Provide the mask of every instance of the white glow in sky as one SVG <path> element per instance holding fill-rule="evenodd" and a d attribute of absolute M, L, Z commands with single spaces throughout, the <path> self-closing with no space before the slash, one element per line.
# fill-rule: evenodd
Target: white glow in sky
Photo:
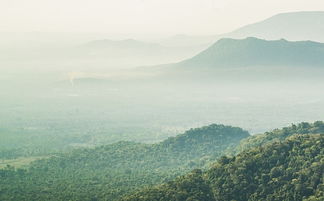
<path fill-rule="evenodd" d="M 158 34 L 199 34 L 203 35 L 216 34 L 227 32 L 244 25 L 258 21 L 279 13 L 284 12 L 318 10 L 324 10 L 324 0 L 0 0 L 0 31 L 24 31 L 73 32 L 94 32 L 117 33 L 135 33 Z"/>

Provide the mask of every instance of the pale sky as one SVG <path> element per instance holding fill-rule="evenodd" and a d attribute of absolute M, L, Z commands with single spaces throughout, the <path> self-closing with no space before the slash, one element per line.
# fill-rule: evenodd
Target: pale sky
<path fill-rule="evenodd" d="M 230 31 L 244 25 L 262 20 L 278 13 L 295 11 L 324 10 L 324 0 L 0 0 L 0 31 L 19 32 L 41 31 L 42 32 L 87 32 L 120 33 L 127 34 L 131 33 L 142 34 L 180 34 L 203 35 L 219 34 Z"/>

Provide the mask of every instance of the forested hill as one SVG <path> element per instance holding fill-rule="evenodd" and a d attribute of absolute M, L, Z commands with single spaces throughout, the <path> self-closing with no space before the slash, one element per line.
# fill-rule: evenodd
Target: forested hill
<path fill-rule="evenodd" d="M 210 125 L 199 128 L 191 129 L 182 134 L 175 137 L 171 137 L 158 145 L 163 149 L 172 150 L 178 152 L 183 152 L 187 154 L 194 154 L 198 156 L 205 156 L 205 154 L 210 154 L 211 149 L 216 152 L 212 154 L 217 155 L 224 151 L 224 144 L 228 149 L 237 147 L 236 142 L 237 142 L 248 137 L 250 137 L 248 132 L 241 129 L 241 128 L 229 126 L 220 125 L 216 124 Z"/>
<path fill-rule="evenodd" d="M 184 200 L 215 201 L 227 201 L 231 200 L 242 201 L 279 201 L 283 200 L 290 201 L 306 201 L 324 200 L 323 190 L 324 150 L 324 134 L 316 134 L 312 135 L 308 134 L 300 135 L 297 134 L 287 138 L 284 142 L 276 142 L 266 146 L 262 146 L 243 152 L 235 157 L 222 157 L 212 168 L 205 172 L 200 170 L 196 170 L 189 174 L 166 184 L 142 190 L 142 191 L 127 196 L 122 199 L 124 201 L 151 201 L 155 200 L 164 201 L 180 201 Z"/>
<path fill-rule="evenodd" d="M 84 149 L 34 162 L 27 170 L 14 170 L 12 166 L 0 171 L 0 200 L 13 201 L 45 201 L 43 200 L 51 201 L 68 200 L 75 201 L 114 200 L 125 194 L 145 186 L 157 184 L 174 179 L 177 176 L 185 174 L 195 168 L 203 168 L 212 161 L 224 154 L 224 151 L 238 145 L 240 140 L 249 136 L 249 133 L 239 128 L 215 124 L 208 126 L 190 130 L 181 135 L 166 140 L 160 143 L 151 145 L 129 142 L 122 142 L 93 149 Z"/>
<path fill-rule="evenodd" d="M 190 59 L 184 61 L 177 64 L 177 66 L 188 67 L 212 67 L 216 68 L 227 67 L 239 67 L 262 66 L 324 66 L 324 60 L 322 55 L 324 54 L 324 44 L 310 41 L 303 41 L 293 42 L 285 40 L 281 40 L 269 41 L 251 37 L 244 39 L 233 39 L 225 38 L 219 40 L 210 47 L 204 51 Z"/>
<path fill-rule="evenodd" d="M 311 123 L 303 122 L 297 125 L 293 124 L 291 126 L 282 128 L 283 129 L 276 129 L 270 132 L 267 132 L 263 134 L 254 135 L 244 139 L 240 142 L 240 145 L 236 147 L 233 151 L 234 155 L 244 150 L 246 150 L 250 149 L 254 147 L 262 146 L 270 143 L 284 141 L 284 140 L 292 135 L 297 134 L 324 134 L 324 122 L 322 121 L 317 121 L 313 123 Z"/>

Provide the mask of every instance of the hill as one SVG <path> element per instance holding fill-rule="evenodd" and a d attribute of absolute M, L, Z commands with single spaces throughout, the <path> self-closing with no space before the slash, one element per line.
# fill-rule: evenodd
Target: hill
<path fill-rule="evenodd" d="M 235 147 L 241 139 L 248 137 L 249 133 L 239 128 L 215 124 L 208 126 L 190 130 L 180 135 L 156 144 L 143 144 L 131 142 L 122 142 L 96 148 L 92 149 L 81 149 L 70 153 L 57 155 L 47 159 L 39 160 L 33 163 L 27 170 L 21 169 L 16 170 L 12 167 L 8 166 L 6 169 L 0 170 L 0 200 L 4 200 L 8 201 L 15 200 L 32 200 L 36 201 L 47 200 L 113 200 L 125 194 L 145 186 L 162 183 L 184 174 L 195 168 L 202 168 L 221 156 L 227 149 Z"/>
<path fill-rule="evenodd" d="M 219 67 L 236 67 L 271 66 L 324 66 L 324 60 L 322 56 L 324 53 L 324 44 L 308 41 L 291 42 L 284 40 L 268 41 L 255 38 L 247 38 L 245 39 L 221 39 L 204 51 L 190 59 L 184 61 L 177 64 L 178 66 L 189 67 Z"/>
<path fill-rule="evenodd" d="M 235 157 L 222 157 L 212 168 L 205 172 L 200 170 L 196 170 L 185 176 L 179 178 L 174 181 L 153 188 L 149 188 L 123 198 L 122 201 L 150 201 L 154 200 L 167 201 L 193 200 L 206 201 L 226 200 L 247 201 L 252 201 L 263 200 L 267 201 L 282 200 L 292 200 L 296 201 L 307 200 L 323 200 L 323 185 L 324 135 L 317 134 L 315 135 L 293 135 L 283 142 L 277 142 L 267 146 L 260 147 L 247 151 L 241 153 Z"/>
<path fill-rule="evenodd" d="M 324 11 L 305 11 L 303 12 L 298 12 L 284 13 L 278 14 L 260 22 L 254 23 L 243 27 L 226 34 L 219 36 L 220 37 L 238 38 L 255 37 L 272 40 L 281 39 L 283 38 L 289 40 L 309 40 L 321 42 L 324 42 L 324 24 L 322 23 L 324 20 Z"/>
<path fill-rule="evenodd" d="M 324 122 L 320 121 L 317 121 L 313 123 L 302 122 L 304 123 L 296 124 L 298 125 L 292 124 L 291 126 L 282 128 L 283 129 L 276 129 L 270 132 L 267 132 L 263 134 L 259 134 L 251 136 L 242 140 L 239 145 L 239 146 L 236 147 L 235 152 L 236 154 L 249 149 L 256 147 L 262 146 L 276 142 L 281 142 L 285 140 L 289 137 L 295 134 L 305 135 L 306 134 L 319 134 L 324 133 Z"/>

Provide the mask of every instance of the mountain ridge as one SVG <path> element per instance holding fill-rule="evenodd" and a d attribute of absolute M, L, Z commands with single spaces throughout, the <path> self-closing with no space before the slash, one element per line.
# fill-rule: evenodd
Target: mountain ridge
<path fill-rule="evenodd" d="M 219 40 L 211 46 L 197 55 L 189 59 L 183 61 L 177 64 L 179 66 L 193 66 L 220 67 L 259 66 L 313 66 L 324 66 L 324 59 L 320 56 L 324 55 L 324 44 L 311 41 L 302 41 L 292 42 L 284 39 L 278 40 L 264 40 L 253 37 L 249 37 L 244 39 L 238 39 L 224 38 Z"/>
<path fill-rule="evenodd" d="M 258 22 L 249 24 L 235 30 L 234 31 L 217 36 L 218 38 L 227 37 L 240 39 L 248 37 L 256 37 L 269 40 L 277 40 L 283 38 L 290 40 L 296 41 L 305 40 L 309 40 L 321 42 L 324 42 L 324 27 L 323 23 L 324 17 L 324 11 L 299 11 L 293 12 L 281 13 L 277 14 Z"/>
<path fill-rule="evenodd" d="M 294 41 L 308 40 L 320 42 L 324 42 L 324 26 L 322 22 L 324 21 L 324 11 L 298 11 L 294 12 L 289 12 L 279 13 L 258 21 L 247 24 L 237 28 L 225 33 L 212 35 L 200 36 L 176 35 L 169 38 L 167 44 L 173 43 L 178 44 L 196 45 L 211 44 L 218 40 L 222 38 L 227 38 L 242 39 L 248 37 L 255 37 L 267 40 L 277 40 L 283 38 L 287 40 Z M 164 44 L 163 41 L 160 43 Z M 295 18 L 299 20 L 295 20 Z"/>

